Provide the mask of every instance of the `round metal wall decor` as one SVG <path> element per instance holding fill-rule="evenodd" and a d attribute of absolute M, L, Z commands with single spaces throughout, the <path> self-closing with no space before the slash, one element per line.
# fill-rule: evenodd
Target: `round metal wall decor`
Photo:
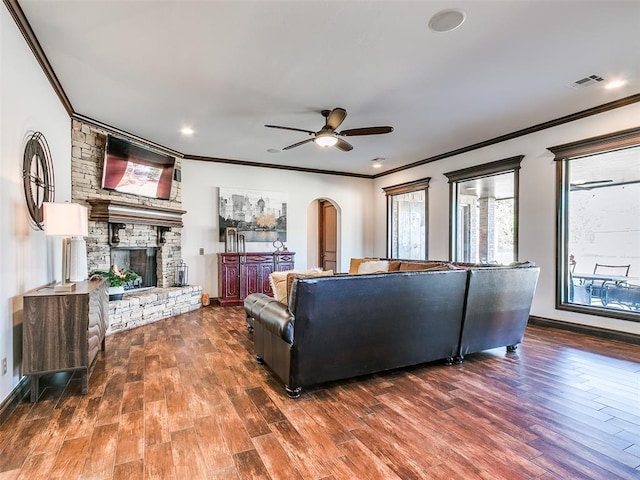
<path fill-rule="evenodd" d="M 25 147 L 23 159 L 23 183 L 26 201 L 29 213 L 35 227 L 40 230 L 43 230 L 43 202 L 53 202 L 55 198 L 54 174 L 50 151 L 44 135 L 40 132 L 35 132 L 28 140 Z"/>

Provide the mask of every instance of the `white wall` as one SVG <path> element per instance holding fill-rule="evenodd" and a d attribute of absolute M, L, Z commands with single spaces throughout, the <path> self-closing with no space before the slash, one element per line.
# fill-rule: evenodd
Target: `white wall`
<path fill-rule="evenodd" d="M 432 177 L 429 187 L 429 257 L 433 259 L 448 259 L 449 237 L 449 186 L 443 173 L 475 165 L 525 154 L 520 170 L 519 237 L 519 259 L 533 261 L 542 268 L 531 313 L 535 316 L 632 333 L 640 335 L 640 323 L 563 311 L 555 309 L 555 241 L 556 201 L 555 196 L 556 174 L 553 154 L 546 148 L 640 125 L 640 104 L 632 105 L 480 149 L 377 179 L 374 188 L 374 216 L 375 222 L 374 255 L 384 255 L 386 246 L 386 207 L 385 198 L 381 188 L 425 177 Z"/>
<path fill-rule="evenodd" d="M 60 270 L 60 243 L 44 237 L 43 232 L 33 230 L 30 225 L 24 197 L 21 171 L 24 147 L 28 137 L 35 131 L 43 132 L 51 152 L 55 176 L 56 201 L 70 200 L 70 119 L 5 7 L 1 6 L 0 12 L 0 250 L 2 257 L 0 264 L 0 359 L 7 357 L 8 373 L 0 377 L 0 404 L 13 390 L 21 378 L 21 325 L 22 293 L 36 287 L 53 281 Z"/>
<path fill-rule="evenodd" d="M 330 199 L 339 209 L 340 271 L 348 271 L 350 258 L 373 254 L 373 207 L 371 203 L 372 180 L 330 175 L 302 173 L 283 170 L 183 160 L 182 173 L 182 208 L 188 212 L 183 216 L 184 224 L 182 246 L 182 257 L 189 268 L 189 283 L 203 285 L 203 290 L 215 298 L 218 294 L 217 269 L 217 252 L 224 252 L 224 244 L 219 242 L 218 221 L 218 188 L 223 187 L 284 192 L 288 194 L 286 247 L 295 254 L 296 268 L 301 269 L 316 266 L 317 262 L 310 260 L 317 255 L 317 239 L 308 233 L 314 230 L 308 226 L 308 206 L 320 198 Z M 274 251 L 272 244 L 247 244 L 247 251 Z M 199 256 L 199 248 L 204 248 L 205 255 Z"/>

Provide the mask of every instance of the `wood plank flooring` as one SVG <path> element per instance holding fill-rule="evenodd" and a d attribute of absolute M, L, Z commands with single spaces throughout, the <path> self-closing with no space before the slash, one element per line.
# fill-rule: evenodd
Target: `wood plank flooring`
<path fill-rule="evenodd" d="M 466 357 L 465 364 L 448 367 L 439 362 L 305 389 L 300 400 L 290 400 L 267 368 L 256 363 L 242 308 L 209 307 L 106 338 L 106 354 L 100 354 L 91 371 L 88 395 L 81 395 L 81 381 L 66 374 L 52 375 L 37 404 L 22 402 L 0 429 L 0 480 L 9 479 L 311 479 L 640 479 L 640 347 L 539 327 L 529 327 L 523 345 L 513 354 L 501 348 Z"/>

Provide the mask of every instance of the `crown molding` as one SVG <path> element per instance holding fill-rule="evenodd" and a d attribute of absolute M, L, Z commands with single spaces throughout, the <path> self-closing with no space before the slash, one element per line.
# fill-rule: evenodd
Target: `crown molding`
<path fill-rule="evenodd" d="M 284 170 L 370 179 L 375 179 L 482 148 L 584 118 L 626 106 L 640 101 L 640 93 L 552 120 L 487 140 L 411 163 L 406 165 L 372 175 L 280 165 L 184 154 L 136 136 L 76 113 L 23 12 L 17 0 L 3 0 L 7 8 L 64 107 L 72 119 L 82 121 L 126 137 L 137 142 L 188 160 L 204 161 L 254 167 L 279 169 Z"/>
<path fill-rule="evenodd" d="M 4 0 L 4 3 L 19 29 L 37 61 L 40 65 L 45 75 L 48 79 L 66 111 L 71 116 L 74 111 L 70 101 L 65 92 L 32 29 L 17 0 Z"/>
<path fill-rule="evenodd" d="M 299 172 L 319 174 L 334 175 L 370 179 L 375 178 L 371 175 L 361 174 L 356 173 L 327 170 L 274 164 L 228 159 L 213 157 L 193 155 L 188 154 L 184 155 L 184 160 L 190 160 L 237 165 L 243 166 L 267 168 L 294 171 Z"/>
<path fill-rule="evenodd" d="M 399 167 L 374 175 L 373 178 L 377 178 L 448 158 L 492 145 L 561 125 L 591 116 L 595 115 L 640 102 L 640 93 L 627 97 L 555 119 L 497 137 L 428 158 Z"/>

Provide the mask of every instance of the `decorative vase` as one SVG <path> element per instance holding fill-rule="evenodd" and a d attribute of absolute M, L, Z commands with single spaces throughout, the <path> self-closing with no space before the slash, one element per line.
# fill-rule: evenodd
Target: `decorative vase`
<path fill-rule="evenodd" d="M 108 291 L 109 295 L 109 301 L 116 300 L 121 300 L 123 296 L 125 289 L 124 291 L 124 286 L 111 286 L 113 287 L 109 287 Z"/>

